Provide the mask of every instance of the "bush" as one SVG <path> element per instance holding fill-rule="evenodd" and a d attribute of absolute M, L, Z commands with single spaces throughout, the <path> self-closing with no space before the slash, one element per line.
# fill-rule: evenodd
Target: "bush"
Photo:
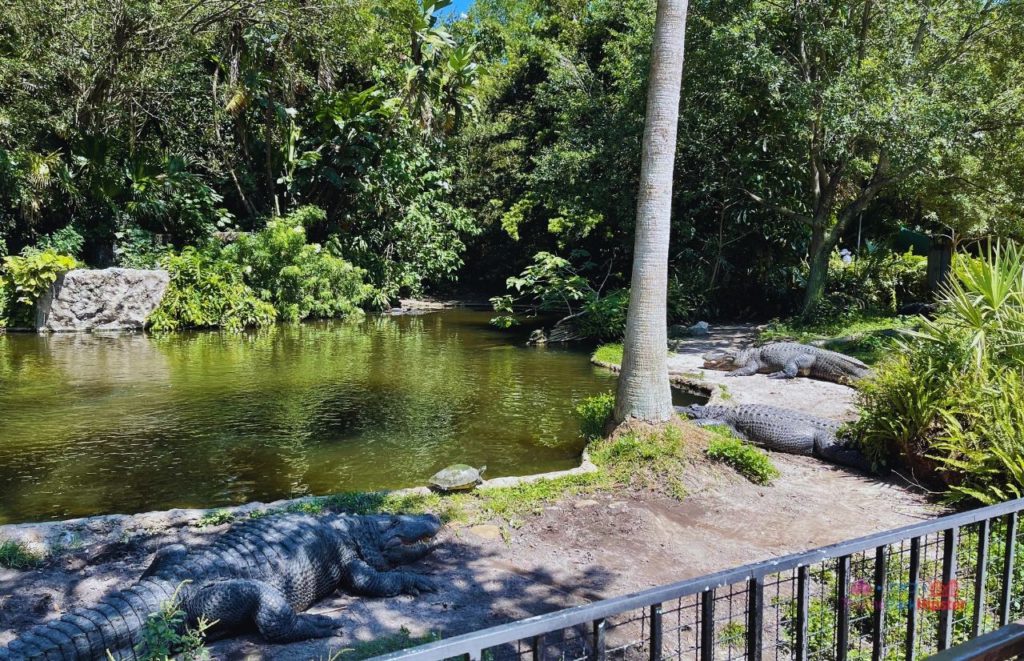
<path fill-rule="evenodd" d="M 59 254 L 51 250 L 26 249 L 20 256 L 6 256 L 3 261 L 3 266 L 0 270 L 0 288 L 6 292 L 0 296 L 8 299 L 0 305 L 6 308 L 10 323 L 14 325 L 29 325 L 33 324 L 34 306 L 38 299 L 45 294 L 61 274 L 78 266 L 78 262 L 72 256 Z"/>
<path fill-rule="evenodd" d="M 585 440 L 590 441 L 603 436 L 608 423 L 612 417 L 614 410 L 615 397 L 613 393 L 605 393 L 586 398 L 576 406 L 575 413 L 580 422 L 581 434 Z"/>
<path fill-rule="evenodd" d="M 149 615 L 143 627 L 141 641 L 135 649 L 141 661 L 168 661 L 172 659 L 179 659 L 183 661 L 196 661 L 209 659 L 210 655 L 205 646 L 205 636 L 207 631 L 214 623 L 201 616 L 194 629 L 187 625 L 187 615 L 181 608 L 178 594 L 181 588 L 180 584 L 173 596 L 163 604 L 158 612 Z"/>
<path fill-rule="evenodd" d="M 189 246 L 179 254 L 168 254 L 161 261 L 161 266 L 170 273 L 170 284 L 160 306 L 149 316 L 148 325 L 153 331 L 171 331 L 186 328 L 223 328 L 237 332 L 246 327 L 268 325 L 276 319 L 275 307 L 261 299 L 244 281 L 242 267 L 234 262 L 223 259 L 215 249 L 198 250 Z"/>
<path fill-rule="evenodd" d="M 0 543 L 0 567 L 18 570 L 29 569 L 37 566 L 42 563 L 42 558 L 38 555 L 32 552 L 22 544 L 15 541 L 7 540 Z"/>
<path fill-rule="evenodd" d="M 727 429 L 725 434 L 718 432 L 715 428 L 710 428 L 717 436 L 709 442 L 706 453 L 709 458 L 721 461 L 732 467 L 753 483 L 761 485 L 771 484 L 780 474 L 766 453 L 758 448 L 733 436 Z"/>
<path fill-rule="evenodd" d="M 903 459 L 921 476 L 944 482 L 950 499 L 990 503 L 1024 495 L 1024 389 L 1024 346 L 1019 339 L 1024 335 L 1024 251 L 1019 246 L 993 247 L 985 260 L 956 259 L 953 276 L 942 297 L 940 312 L 934 321 L 927 321 L 878 369 L 875 377 L 863 383 L 861 395 L 862 416 L 853 428 L 867 454 L 876 460 Z"/>
<path fill-rule="evenodd" d="M 909 252 L 900 254 L 869 246 L 864 255 L 845 263 L 837 251 L 832 253 L 829 266 L 829 278 L 823 298 L 807 316 L 807 321 L 829 323 L 870 315 L 892 315 L 906 302 L 927 300 L 927 259 Z"/>
<path fill-rule="evenodd" d="M 325 221 L 325 212 L 315 207 L 304 207 L 284 218 L 272 221 L 260 232 L 241 237 L 238 242 L 225 248 L 225 255 L 245 268 L 245 279 L 261 298 L 274 306 L 279 319 L 294 322 L 309 318 L 338 318 L 361 312 L 360 305 L 370 297 L 372 288 L 364 283 L 365 272 L 318 245 L 306 243 L 305 225 Z"/>

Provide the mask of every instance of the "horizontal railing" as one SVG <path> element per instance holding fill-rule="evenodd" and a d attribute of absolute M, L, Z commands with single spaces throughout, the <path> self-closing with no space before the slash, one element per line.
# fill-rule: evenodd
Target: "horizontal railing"
<path fill-rule="evenodd" d="M 1017 557 L 1018 520 L 1024 498 L 951 515 L 807 551 L 747 565 L 627 595 L 520 620 L 393 653 L 387 659 L 430 660 L 453 658 L 484 659 L 603 659 L 607 658 L 692 659 L 699 661 L 743 658 L 759 661 L 764 658 L 837 661 L 923 658 L 1003 626 L 1024 614 L 1024 558 Z"/>

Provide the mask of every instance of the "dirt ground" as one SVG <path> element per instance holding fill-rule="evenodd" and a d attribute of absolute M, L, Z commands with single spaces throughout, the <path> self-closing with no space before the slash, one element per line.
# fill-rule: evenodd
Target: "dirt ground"
<path fill-rule="evenodd" d="M 569 498 L 527 516 L 515 529 L 502 520 L 483 525 L 445 528 L 436 554 L 412 568 L 438 578 L 439 592 L 415 598 L 363 599 L 337 593 L 309 611 L 336 616 L 340 628 L 334 638 L 282 646 L 268 646 L 252 635 L 215 642 L 211 647 L 217 659 L 325 659 L 342 649 L 360 651 L 359 644 L 407 629 L 414 637 L 431 633 L 448 636 L 536 614 L 630 592 L 750 562 L 831 543 L 935 516 L 939 510 L 898 484 L 837 469 L 810 458 L 772 454 L 782 476 L 774 486 L 757 487 L 725 467 L 703 464 L 689 480 L 690 496 L 681 502 L 650 492 L 624 491 Z M 194 514 L 173 517 L 111 517 L 91 523 L 91 534 L 75 527 L 82 544 L 42 568 L 20 572 L 0 569 L 0 644 L 11 639 L 17 632 L 75 607 L 92 604 L 108 592 L 134 581 L 148 564 L 155 549 L 175 541 L 198 545 L 226 527 L 197 528 Z"/>

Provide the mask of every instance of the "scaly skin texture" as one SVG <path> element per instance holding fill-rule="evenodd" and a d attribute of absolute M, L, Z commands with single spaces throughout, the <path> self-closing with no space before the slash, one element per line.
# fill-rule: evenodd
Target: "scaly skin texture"
<path fill-rule="evenodd" d="M 817 347 L 790 342 L 781 342 L 737 351 L 717 351 L 704 355 L 705 368 L 731 370 L 727 376 L 748 376 L 761 372 L 768 373 L 770 378 L 790 379 L 802 374 L 814 378 L 839 383 L 853 382 L 869 374 L 870 368 L 859 360 L 843 354 Z"/>
<path fill-rule="evenodd" d="M 802 455 L 811 455 L 830 462 L 867 471 L 871 468 L 870 463 L 859 451 L 843 443 L 836 437 L 841 425 L 833 421 L 786 409 L 764 405 L 712 406 L 692 405 L 676 409 L 680 414 L 693 420 L 700 425 L 726 425 L 742 438 L 776 451 Z"/>
<path fill-rule="evenodd" d="M 420 574 L 393 570 L 398 565 L 414 562 L 428 554 L 433 548 L 427 541 L 440 530 L 440 521 L 434 516 L 366 516 L 289 514 L 264 518 L 236 525 L 211 544 L 191 551 L 178 544 L 161 549 L 137 583 L 129 589 L 109 595 L 94 607 L 77 610 L 45 624 L 31 628 L 0 651 L 0 660 L 29 661 L 39 659 L 70 661 L 106 659 L 108 650 L 115 659 L 136 659 L 146 652 L 139 649 L 145 620 L 176 595 L 191 625 L 203 617 L 218 622 L 208 633 L 215 638 L 255 627 L 268 641 L 280 643 L 330 636 L 339 626 L 330 617 L 300 613 L 341 587 L 358 594 L 380 597 L 434 590 L 433 582 Z"/>

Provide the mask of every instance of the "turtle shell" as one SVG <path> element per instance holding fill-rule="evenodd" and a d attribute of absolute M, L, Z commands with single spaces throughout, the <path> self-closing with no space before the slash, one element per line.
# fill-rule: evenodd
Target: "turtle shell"
<path fill-rule="evenodd" d="M 481 473 L 483 469 L 478 469 L 465 464 L 455 464 L 441 470 L 430 478 L 430 483 L 438 489 L 446 491 L 455 490 L 472 489 L 481 479 Z"/>

